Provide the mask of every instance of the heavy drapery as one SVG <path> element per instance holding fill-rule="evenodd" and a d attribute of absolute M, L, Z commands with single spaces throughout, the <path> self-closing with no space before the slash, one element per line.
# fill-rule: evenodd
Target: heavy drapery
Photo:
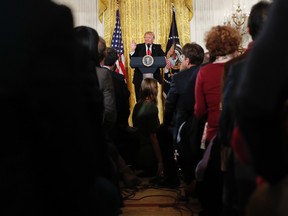
<path fill-rule="evenodd" d="M 182 46 L 186 43 L 190 42 L 190 24 L 193 14 L 192 0 L 117 0 L 98 0 L 99 6 L 99 18 L 104 24 L 104 37 L 108 46 L 110 46 L 114 28 L 115 27 L 116 13 L 117 7 L 119 7 L 121 24 L 124 49 L 126 71 L 128 75 L 127 80 L 128 87 L 131 93 L 130 102 L 131 112 L 135 104 L 134 88 L 132 83 L 133 75 L 133 70 L 129 67 L 130 62 L 129 55 L 131 42 L 133 39 L 137 43 L 144 43 L 144 33 L 147 31 L 153 31 L 155 34 L 155 43 L 161 44 L 164 52 L 165 52 L 166 45 L 168 38 L 172 17 L 172 4 L 174 4 L 176 11 L 176 19 L 180 40 Z M 160 87 L 158 100 L 159 116 L 161 123 L 163 120 L 163 112 L 162 87 Z M 131 125 L 131 120 L 129 120 L 129 121 Z"/>

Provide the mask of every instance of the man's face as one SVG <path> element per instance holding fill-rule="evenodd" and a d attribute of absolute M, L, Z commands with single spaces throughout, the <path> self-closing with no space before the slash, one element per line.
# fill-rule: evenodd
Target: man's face
<path fill-rule="evenodd" d="M 154 39 L 153 34 L 145 34 L 144 36 L 144 40 L 145 44 L 149 44 L 147 43 L 153 44 Z"/>
<path fill-rule="evenodd" d="M 189 58 L 187 58 L 183 53 L 181 57 L 183 59 L 180 65 L 180 71 L 187 69 L 188 69 L 189 62 Z"/>

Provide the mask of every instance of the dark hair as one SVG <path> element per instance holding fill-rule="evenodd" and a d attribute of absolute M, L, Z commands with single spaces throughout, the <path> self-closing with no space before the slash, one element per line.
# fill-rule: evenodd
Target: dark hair
<path fill-rule="evenodd" d="M 107 56 L 106 50 L 107 46 L 106 45 L 106 41 L 100 36 L 99 35 L 98 49 L 97 47 L 99 54 L 99 59 L 100 63 L 104 58 L 105 60 L 106 54 Z"/>
<path fill-rule="evenodd" d="M 204 49 L 198 44 L 194 42 L 190 43 L 186 43 L 183 47 L 182 50 L 183 56 L 184 54 L 186 58 L 188 58 L 190 63 L 193 64 L 198 65 L 202 64 L 204 57 Z"/>
<path fill-rule="evenodd" d="M 118 59 L 118 55 L 116 50 L 114 48 L 110 47 L 109 46 L 106 50 L 106 54 L 107 53 L 105 60 L 104 58 L 104 65 L 109 66 L 113 66 Z"/>
<path fill-rule="evenodd" d="M 96 68 L 96 66 L 100 66 L 99 60 L 98 47 L 99 36 L 96 30 L 90 27 L 86 26 L 78 26 L 74 28 L 74 36 L 75 38 L 78 55 L 77 56 L 82 59 L 90 65 L 90 67 L 92 63 Z"/>
<path fill-rule="evenodd" d="M 249 33 L 251 36 L 254 41 L 262 29 L 262 28 L 267 19 L 268 13 L 271 3 L 267 1 L 260 1 L 252 6 L 248 20 L 248 23 Z"/>
<path fill-rule="evenodd" d="M 154 103 L 157 104 L 157 103 L 158 85 L 157 80 L 153 78 L 144 78 L 141 83 L 140 94 L 140 98 L 138 102 L 142 103 L 146 101 L 147 100 L 149 100 Z"/>

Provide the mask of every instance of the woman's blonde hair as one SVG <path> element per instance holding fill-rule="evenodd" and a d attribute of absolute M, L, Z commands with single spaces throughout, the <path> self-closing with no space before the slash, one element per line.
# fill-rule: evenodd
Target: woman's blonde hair
<path fill-rule="evenodd" d="M 151 101 L 156 104 L 157 104 L 157 97 L 158 91 L 157 80 L 153 78 L 146 78 L 142 80 L 140 92 L 140 97 L 139 101 L 140 103 L 145 101 L 147 100 Z"/>

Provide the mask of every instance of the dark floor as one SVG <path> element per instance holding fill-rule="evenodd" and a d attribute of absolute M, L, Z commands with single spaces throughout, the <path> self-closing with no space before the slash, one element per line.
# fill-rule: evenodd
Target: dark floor
<path fill-rule="evenodd" d="M 121 216 L 165 216 L 197 216 L 200 209 L 199 203 L 197 199 L 189 198 L 185 198 L 183 189 L 185 185 L 181 180 L 181 185 L 175 189 L 159 187 L 154 186 L 148 183 L 152 178 L 145 178 L 141 178 L 143 182 L 139 186 L 132 188 L 122 187 L 122 195 L 124 199 L 124 205 Z"/>

